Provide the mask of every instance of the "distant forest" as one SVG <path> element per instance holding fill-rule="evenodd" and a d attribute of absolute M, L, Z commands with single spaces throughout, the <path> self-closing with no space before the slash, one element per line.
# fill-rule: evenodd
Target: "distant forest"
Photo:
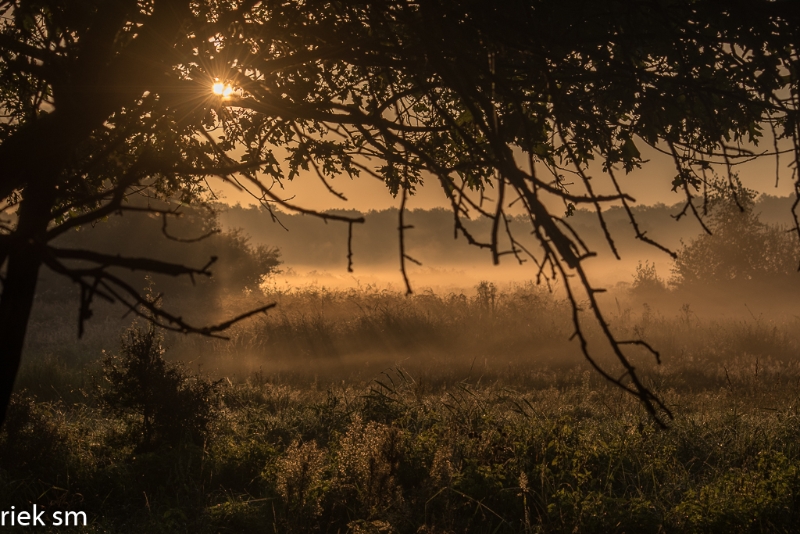
<path fill-rule="evenodd" d="M 214 278 L 195 280 L 196 288 L 189 278 L 152 276 L 158 290 L 170 296 L 190 296 L 199 301 L 214 299 L 224 294 L 257 288 L 263 276 L 279 272 L 302 275 L 316 271 L 338 276 L 347 274 L 347 225 L 339 222 L 326 223 L 316 217 L 277 212 L 277 223 L 265 208 L 216 205 L 216 215 L 192 208 L 181 207 L 182 216 L 170 219 L 165 238 L 162 218 L 134 214 L 118 217 L 68 233 L 58 238 L 58 246 L 71 248 L 82 247 L 106 253 L 137 257 L 145 251 L 154 258 L 201 267 L 214 255 L 219 258 L 213 267 Z M 452 212 L 444 209 L 408 211 L 404 222 L 414 227 L 406 232 L 406 251 L 428 269 L 442 269 L 438 281 L 428 279 L 418 268 L 413 279 L 415 286 L 431 283 L 470 288 L 482 278 L 502 282 L 510 275 L 516 279 L 534 276 L 534 270 L 514 269 L 515 259 L 508 254 L 501 261 L 512 270 L 493 270 L 489 251 L 468 244 L 461 234 L 454 240 Z M 590 271 L 601 283 L 632 282 L 638 262 L 655 262 L 662 278 L 669 278 L 672 261 L 666 254 L 635 238 L 626 214 L 622 208 L 613 208 L 603 213 L 622 260 L 616 261 L 605 241 L 594 212 L 579 210 L 566 220 L 599 257 L 590 264 Z M 353 259 L 356 278 L 391 272 L 390 279 L 399 278 L 398 209 L 364 212 L 365 223 L 353 227 Z M 688 215 L 677 221 L 673 217 L 681 211 L 681 205 L 636 206 L 633 211 L 641 229 L 651 238 L 676 251 L 702 233 L 699 224 Z M 791 219 L 791 198 L 762 195 L 755 203 L 754 212 L 765 223 L 789 226 Z M 43 298 L 74 298 L 74 284 L 45 270 L 39 280 Z M 491 220 L 483 218 L 464 223 L 477 240 L 488 241 L 491 230 Z M 536 244 L 528 232 L 529 225 L 519 218 L 510 222 L 516 238 L 533 252 Z M 138 289 L 147 285 L 144 273 L 115 269 L 116 274 Z M 221 231 L 197 242 L 192 241 L 215 228 Z"/>
<path fill-rule="evenodd" d="M 224 230 L 241 229 L 251 240 L 251 244 L 278 247 L 285 267 L 299 266 L 330 269 L 347 269 L 347 225 L 335 222 L 326 223 L 314 217 L 276 211 L 279 222 L 273 222 L 268 210 L 260 207 L 220 206 L 219 223 Z M 406 249 L 411 256 L 429 266 L 447 266 L 471 264 L 490 264 L 490 251 L 469 245 L 461 235 L 454 239 L 452 211 L 441 209 L 413 210 L 406 213 L 405 222 L 415 227 L 406 232 Z M 354 269 L 398 264 L 398 209 L 363 212 L 366 222 L 353 228 Z M 641 228 L 651 238 L 673 250 L 703 232 L 700 225 L 688 214 L 676 222 L 675 217 L 681 210 L 681 204 L 671 205 L 635 206 L 633 212 Z M 656 258 L 668 260 L 667 256 L 642 241 L 636 240 L 627 215 L 621 207 L 614 207 L 604 212 L 608 227 L 623 260 L 627 262 Z M 579 208 L 567 221 L 574 229 L 601 258 L 609 260 L 613 257 L 597 222 L 597 213 Z M 764 223 L 790 225 L 792 198 L 761 195 L 756 202 L 755 211 Z M 488 241 L 491 230 L 491 221 L 485 217 L 464 224 L 478 240 Z M 528 234 L 529 225 L 519 217 L 510 225 L 517 239 L 527 246 L 535 247 L 534 241 Z M 503 263 L 515 261 L 511 256 L 504 256 Z M 347 211 L 351 215 L 358 215 L 357 211 Z"/>

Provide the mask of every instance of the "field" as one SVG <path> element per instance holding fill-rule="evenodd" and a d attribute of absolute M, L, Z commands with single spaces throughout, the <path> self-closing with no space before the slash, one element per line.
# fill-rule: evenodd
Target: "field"
<path fill-rule="evenodd" d="M 578 353 L 566 304 L 540 287 L 519 284 L 500 290 L 488 283 L 468 293 L 402 295 L 369 287 L 345 292 L 311 288 L 265 294 L 280 305 L 269 314 L 235 328 L 229 342 L 167 336 L 162 361 L 159 336 L 140 324 L 119 348 L 125 322 L 98 322 L 81 344 L 63 342 L 75 334 L 69 307 L 52 300 L 40 306 L 14 405 L 0 440 L 0 500 L 26 511 L 35 502 L 49 510 L 85 511 L 89 532 L 680 532 L 792 532 L 800 522 L 800 376 L 798 319 L 751 316 L 711 320 L 694 313 L 690 306 L 660 310 L 620 294 L 610 324 L 620 334 L 640 334 L 663 353 L 660 367 L 644 355 L 632 355 L 647 383 L 675 413 L 668 430 L 659 430 L 636 400 L 603 382 Z M 140 394 L 157 386 L 175 395 Z M 138 375 L 119 373 L 139 361 Z M 140 342 L 152 341 L 149 361 Z M 230 302 L 222 314 L 246 303 Z"/>

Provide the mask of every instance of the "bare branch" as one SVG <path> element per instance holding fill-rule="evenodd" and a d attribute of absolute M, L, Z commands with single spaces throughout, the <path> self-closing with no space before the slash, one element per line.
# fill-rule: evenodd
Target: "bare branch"
<path fill-rule="evenodd" d="M 406 295 L 409 295 L 413 293 L 407 273 L 406 268 L 406 259 L 418 265 L 422 264 L 408 255 L 405 251 L 405 230 L 414 228 L 413 226 L 404 224 L 404 220 L 405 206 L 407 198 L 407 190 L 404 183 L 402 186 L 401 202 L 398 214 L 399 222 L 398 226 L 400 257 L 400 268 L 406 288 Z"/>
<path fill-rule="evenodd" d="M 163 329 L 184 333 L 191 333 L 223 339 L 228 339 L 217 334 L 246 319 L 275 307 L 275 303 L 268 304 L 239 315 L 230 320 L 211 326 L 196 327 L 184 321 L 182 317 L 170 313 L 157 306 L 126 282 L 106 271 L 105 266 L 88 269 L 68 268 L 51 254 L 43 254 L 43 261 L 53 271 L 69 278 L 79 285 L 82 293 L 79 314 L 79 335 L 83 333 L 83 322 L 91 316 L 90 304 L 93 296 L 98 295 L 110 302 L 120 302 L 131 312 L 152 322 Z"/>
<path fill-rule="evenodd" d="M 167 228 L 167 221 L 168 223 L 167 213 L 162 213 L 162 234 L 169 240 L 182 243 L 194 243 L 202 241 L 214 235 L 221 233 L 221 229 L 215 228 L 195 238 L 179 238 L 169 234 Z M 180 215 L 178 212 L 176 215 Z"/>
<path fill-rule="evenodd" d="M 211 276 L 211 272 L 207 269 L 218 259 L 213 255 L 207 264 L 201 268 L 194 268 L 178 264 L 160 261 L 149 258 L 132 258 L 95 252 L 79 249 L 65 249 L 48 246 L 40 247 L 40 251 L 55 258 L 87 261 L 99 264 L 103 267 L 119 267 L 135 271 L 141 271 L 152 272 L 171 276 L 192 275 L 197 274 L 205 276 Z"/>

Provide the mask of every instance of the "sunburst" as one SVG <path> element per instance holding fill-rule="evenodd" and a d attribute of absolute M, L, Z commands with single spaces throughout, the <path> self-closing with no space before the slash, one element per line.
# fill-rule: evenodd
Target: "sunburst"
<path fill-rule="evenodd" d="M 229 98 L 234 91 L 233 87 L 229 84 L 222 82 L 216 79 L 212 85 L 212 90 L 213 94 L 220 96 L 223 98 Z"/>

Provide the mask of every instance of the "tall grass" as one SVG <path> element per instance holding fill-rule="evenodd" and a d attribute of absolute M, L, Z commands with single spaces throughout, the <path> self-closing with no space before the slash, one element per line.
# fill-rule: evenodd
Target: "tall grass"
<path fill-rule="evenodd" d="M 279 302 L 278 312 L 236 327 L 229 343 L 192 338 L 171 338 L 168 352 L 209 374 L 229 377 L 219 385 L 219 403 L 201 441 L 172 442 L 159 448 L 137 449 L 135 415 L 103 411 L 93 384 L 100 377 L 99 354 L 38 342 L 23 371 L 23 384 L 37 384 L 18 396 L 0 438 L 0 502 L 29 508 L 30 504 L 87 511 L 93 532 L 489 532 L 792 532 L 800 522 L 800 416 L 800 367 L 797 360 L 800 337 L 795 320 L 703 318 L 686 306 L 660 310 L 624 300 L 610 317 L 611 327 L 623 337 L 641 336 L 662 352 L 662 366 L 643 353 L 629 353 L 645 380 L 677 414 L 668 431 L 658 430 L 636 400 L 605 384 L 584 362 L 569 339 L 572 329 L 566 304 L 534 285 L 493 291 L 488 284 L 476 293 L 440 295 L 427 292 L 410 298 L 372 288 L 356 291 L 296 290 L 266 295 Z"/>
<path fill-rule="evenodd" d="M 27 422 L 7 431 L 2 441 L 4 502 L 24 506 L 30 503 L 89 511 L 95 531 L 296 532 L 318 531 L 389 532 L 790 532 L 797 523 L 800 453 L 796 438 L 800 426 L 796 395 L 779 405 L 759 405 L 777 399 L 769 395 L 750 396 L 750 404 L 732 403 L 728 390 L 693 393 L 663 392 L 679 414 L 669 431 L 657 431 L 637 404 L 613 389 L 592 387 L 586 373 L 571 377 L 576 385 L 523 392 L 497 385 L 478 387 L 465 381 L 434 394 L 421 392 L 416 380 L 399 370 L 370 385 L 330 387 L 325 390 L 251 381 L 224 389 L 225 403 L 203 447 L 188 444 L 139 455 L 124 443 L 121 423 L 91 408 L 33 403 L 22 416 Z M 24 457 L 29 463 L 10 463 Z"/>

